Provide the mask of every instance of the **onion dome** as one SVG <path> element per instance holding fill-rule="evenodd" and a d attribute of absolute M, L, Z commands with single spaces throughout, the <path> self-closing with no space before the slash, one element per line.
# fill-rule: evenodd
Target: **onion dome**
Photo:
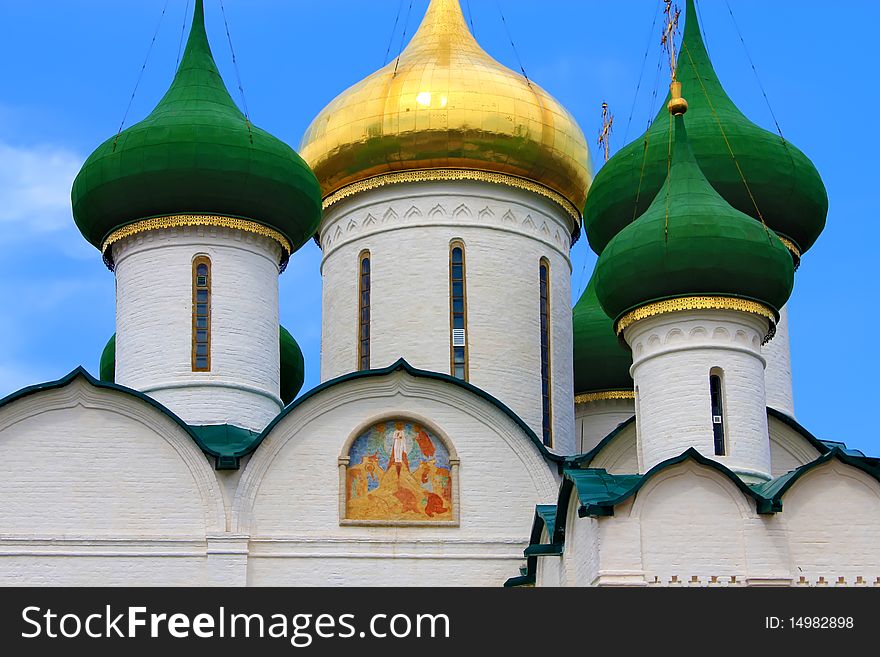
<path fill-rule="evenodd" d="M 293 401 L 301 389 L 304 382 L 305 367 L 303 354 L 298 344 L 292 336 L 284 327 L 280 325 L 280 397 L 285 405 Z M 105 346 L 100 359 L 100 380 L 111 384 L 115 381 L 116 347 L 116 334 L 114 334 Z"/>
<path fill-rule="evenodd" d="M 713 68 L 701 35 L 693 0 L 688 0 L 686 23 L 675 77 L 688 91 L 688 134 L 693 152 L 706 178 L 728 203 L 738 210 L 763 221 L 778 234 L 797 259 L 813 245 L 824 227 L 828 208 L 826 190 L 815 167 L 803 153 L 782 138 L 759 127 L 747 119 L 726 94 Z M 646 133 L 619 151 L 597 174 L 585 207 L 585 225 L 590 245 L 599 254 L 613 237 L 647 209 L 665 180 L 667 173 L 670 121 L 664 106 Z"/>
<path fill-rule="evenodd" d="M 116 340 L 116 334 L 114 333 L 103 350 L 100 358 L 99 371 L 99 380 L 110 383 L 115 382 L 115 362 Z"/>
<path fill-rule="evenodd" d="M 620 343 L 614 332 L 613 323 L 601 307 L 596 292 L 595 277 L 593 277 L 573 310 L 574 371 L 575 401 L 608 398 L 627 398 L 633 396 L 634 382 L 629 372 L 633 357 Z"/>
<path fill-rule="evenodd" d="M 668 310 L 703 308 L 731 308 L 764 315 L 774 324 L 780 308 L 786 303 L 792 290 L 794 264 L 785 246 L 772 230 L 728 204 L 710 184 L 702 172 L 690 147 L 683 115 L 674 116 L 674 141 L 669 173 L 662 188 L 644 214 L 618 233 L 600 255 L 595 274 L 597 295 L 604 310 L 615 322 L 618 333 L 641 315 L 647 316 Z"/>
<path fill-rule="evenodd" d="M 293 337 L 282 325 L 280 331 L 280 361 L 281 365 L 280 374 L 281 378 L 280 385 L 280 396 L 285 405 L 293 401 L 303 386 L 305 373 L 305 366 L 303 354 L 298 344 Z"/>
<path fill-rule="evenodd" d="M 217 216 L 234 220 L 223 224 L 276 238 L 289 255 L 312 236 L 321 219 L 320 190 L 313 173 L 291 147 L 250 123 L 232 100 L 213 59 L 205 29 L 203 0 L 196 0 L 193 22 L 186 49 L 171 87 L 151 114 L 144 120 L 105 142 L 90 156 L 74 181 L 72 196 L 74 220 L 88 241 L 105 252 L 108 238 L 121 228 L 152 218 L 154 222 L 142 224 L 144 229 L 183 225 L 216 225 Z"/>
<path fill-rule="evenodd" d="M 467 26 L 458 0 L 432 0 L 420 28 L 399 58 L 339 95 L 316 117 L 304 135 L 300 152 L 318 176 L 327 206 L 335 200 L 334 193 L 359 182 L 358 190 L 398 181 L 442 179 L 476 179 L 527 187 L 559 201 L 579 221 L 591 177 L 588 147 L 584 136 L 572 115 L 543 89 L 492 59 L 477 43 Z"/>

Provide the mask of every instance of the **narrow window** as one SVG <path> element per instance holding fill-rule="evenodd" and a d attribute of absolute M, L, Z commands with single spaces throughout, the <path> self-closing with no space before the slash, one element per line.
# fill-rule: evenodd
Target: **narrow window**
<path fill-rule="evenodd" d="M 451 372 L 454 377 L 464 380 L 468 380 L 467 323 L 466 272 L 465 267 L 464 245 L 459 241 L 453 241 L 450 248 L 450 313 L 451 345 Z"/>
<path fill-rule="evenodd" d="M 544 444 L 552 447 L 551 376 L 550 300 L 550 269 L 549 262 L 543 257 L 539 266 L 540 300 L 541 377 L 542 391 L 542 431 Z"/>
<path fill-rule="evenodd" d="M 197 256 L 193 262 L 193 299 L 192 314 L 193 318 L 192 337 L 192 370 L 200 372 L 210 371 L 211 367 L 211 262 L 207 256 Z"/>
<path fill-rule="evenodd" d="M 723 413 L 723 404 L 722 399 L 723 395 L 722 380 L 720 374 L 712 373 L 709 378 L 710 382 L 711 409 L 714 440 L 715 455 L 721 456 L 725 456 L 725 431 Z"/>
<path fill-rule="evenodd" d="M 371 264 L 369 251 L 363 251 L 359 257 L 359 309 L 358 332 L 358 369 L 365 370 L 370 370 L 370 297 L 371 291 L 370 280 Z"/>

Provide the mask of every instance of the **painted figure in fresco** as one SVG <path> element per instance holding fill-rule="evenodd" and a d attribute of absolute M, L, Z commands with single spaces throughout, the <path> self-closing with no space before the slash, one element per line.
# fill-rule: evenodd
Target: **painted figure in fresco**
<path fill-rule="evenodd" d="M 371 479 L 377 481 L 381 470 L 379 465 L 378 454 L 373 454 L 362 458 L 361 463 L 347 468 L 347 494 L 349 500 L 363 497 L 367 495 Z"/>
<path fill-rule="evenodd" d="M 417 432 L 416 441 L 425 458 L 430 458 L 434 456 L 435 450 L 433 443 L 427 433 L 418 427 L 413 427 Z"/>
<path fill-rule="evenodd" d="M 433 458 L 421 463 L 414 473 L 425 489 L 438 495 L 447 500 L 451 500 L 451 477 L 449 469 L 436 466 L 436 459 Z"/>
<path fill-rule="evenodd" d="M 395 426 L 395 430 L 392 437 L 392 447 L 388 467 L 389 470 L 393 463 L 396 467 L 397 473 L 400 474 L 402 464 L 409 472 L 409 463 L 407 453 L 407 444 L 406 435 L 403 422 L 397 422 Z"/>
<path fill-rule="evenodd" d="M 425 513 L 430 519 L 437 515 L 447 512 L 449 509 L 444 506 L 444 500 L 439 495 L 429 492 L 427 494 L 427 501 L 425 509 Z"/>

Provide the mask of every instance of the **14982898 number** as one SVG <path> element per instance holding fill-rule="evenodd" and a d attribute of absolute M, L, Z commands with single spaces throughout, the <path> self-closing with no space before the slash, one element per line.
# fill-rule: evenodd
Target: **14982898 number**
<path fill-rule="evenodd" d="M 851 629 L 855 626 L 853 617 L 808 617 L 790 617 L 790 627 L 798 629 Z"/>

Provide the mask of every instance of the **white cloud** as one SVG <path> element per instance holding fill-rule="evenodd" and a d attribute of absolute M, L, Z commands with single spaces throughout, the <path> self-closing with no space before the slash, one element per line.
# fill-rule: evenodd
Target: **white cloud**
<path fill-rule="evenodd" d="M 36 233 L 54 232 L 72 224 L 70 192 L 73 181 L 83 162 L 83 158 L 77 154 L 64 148 L 48 145 L 20 147 L 0 142 L 0 198 L 4 199 L 0 207 L 0 232 L 4 241 Z"/>

